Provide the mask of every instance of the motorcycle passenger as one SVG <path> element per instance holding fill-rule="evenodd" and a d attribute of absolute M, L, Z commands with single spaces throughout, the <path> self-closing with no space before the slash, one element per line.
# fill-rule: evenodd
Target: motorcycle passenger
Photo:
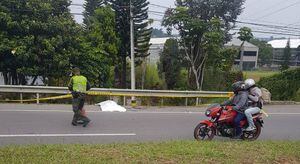
<path fill-rule="evenodd" d="M 240 138 L 242 134 L 242 129 L 240 125 L 240 121 L 245 118 L 244 112 L 247 108 L 248 104 L 248 93 L 245 89 L 245 85 L 243 81 L 239 81 L 232 84 L 232 89 L 234 93 L 234 97 L 220 105 L 224 106 L 227 105 L 231 105 L 233 106 L 233 110 L 237 111 L 237 114 L 234 120 L 235 134 L 236 135 L 232 138 Z"/>
<path fill-rule="evenodd" d="M 261 97 L 262 97 L 262 93 L 260 89 L 255 85 L 255 81 L 252 79 L 246 79 L 245 82 L 245 89 L 247 89 L 249 93 L 248 97 L 250 101 L 250 108 L 246 109 L 245 111 L 245 115 L 247 119 L 248 123 L 249 126 L 244 130 L 246 131 L 252 131 L 256 129 L 256 128 L 253 121 L 252 115 L 260 112 L 261 109 L 263 104 Z"/>

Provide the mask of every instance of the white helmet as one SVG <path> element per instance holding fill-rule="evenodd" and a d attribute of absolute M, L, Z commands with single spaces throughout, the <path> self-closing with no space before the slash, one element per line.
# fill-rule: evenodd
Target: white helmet
<path fill-rule="evenodd" d="M 246 79 L 244 83 L 245 83 L 245 88 L 247 89 L 255 85 L 255 81 L 252 79 Z"/>

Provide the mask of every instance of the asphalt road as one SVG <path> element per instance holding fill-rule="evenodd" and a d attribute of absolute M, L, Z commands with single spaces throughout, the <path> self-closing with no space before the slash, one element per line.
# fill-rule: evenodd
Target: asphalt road
<path fill-rule="evenodd" d="M 198 122 L 206 118 L 203 113 L 204 108 L 187 107 L 154 107 L 135 109 L 129 109 L 128 112 L 121 113 L 117 112 L 102 112 L 95 106 L 86 106 L 88 114 L 92 121 L 90 125 L 86 128 L 79 126 L 74 127 L 71 124 L 72 113 L 70 105 L 31 105 L 9 104 L 0 104 L 0 146 L 15 144 L 46 144 L 91 143 L 136 142 L 177 140 L 193 139 L 193 131 Z M 264 119 L 265 123 L 259 140 L 300 140 L 300 105 L 278 105 L 274 106 L 266 106 L 265 109 L 270 116 Z M 216 138 L 216 140 L 224 140 L 221 138 Z"/>

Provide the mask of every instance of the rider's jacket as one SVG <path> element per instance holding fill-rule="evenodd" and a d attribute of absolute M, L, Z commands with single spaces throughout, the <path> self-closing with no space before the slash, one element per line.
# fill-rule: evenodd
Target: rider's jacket
<path fill-rule="evenodd" d="M 233 109 L 237 111 L 242 113 L 247 109 L 248 105 L 248 95 L 249 95 L 248 91 L 240 91 L 234 95 L 234 97 L 229 100 L 224 102 L 222 105 L 233 105 Z"/>

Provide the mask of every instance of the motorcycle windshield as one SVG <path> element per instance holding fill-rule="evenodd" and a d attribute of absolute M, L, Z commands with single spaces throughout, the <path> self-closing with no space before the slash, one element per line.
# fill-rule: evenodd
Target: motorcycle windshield
<path fill-rule="evenodd" d="M 208 111 L 209 109 L 213 109 L 216 108 L 221 107 L 220 104 L 212 104 L 207 107 Z"/>

